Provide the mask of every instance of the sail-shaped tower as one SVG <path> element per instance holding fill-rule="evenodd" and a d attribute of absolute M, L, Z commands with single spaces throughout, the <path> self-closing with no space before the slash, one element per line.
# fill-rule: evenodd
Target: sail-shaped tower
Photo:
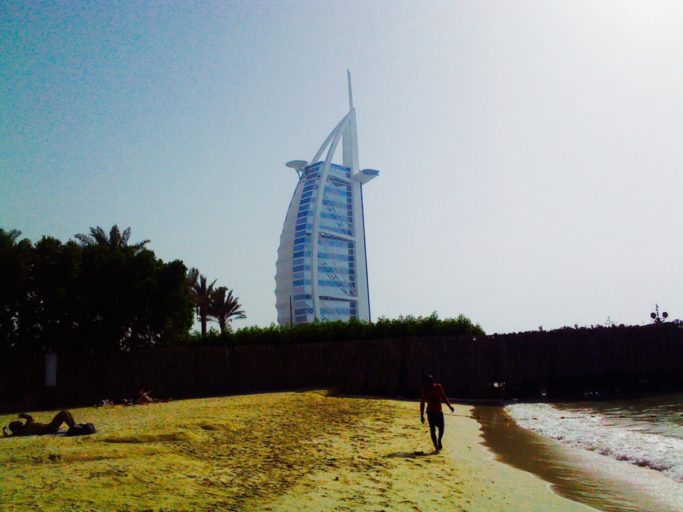
<path fill-rule="evenodd" d="M 363 185 L 380 174 L 375 169 L 359 169 L 356 126 L 356 113 L 353 103 L 350 73 L 347 72 L 349 101 L 349 110 L 328 136 L 309 163 L 301 160 L 290 161 L 286 165 L 296 171 L 298 179 L 286 216 L 281 236 L 276 267 L 276 305 L 279 324 L 304 323 L 320 320 L 346 320 L 353 318 L 370 321 L 370 308 L 363 203 Z M 340 141 L 342 146 L 342 164 L 332 162 Z"/>

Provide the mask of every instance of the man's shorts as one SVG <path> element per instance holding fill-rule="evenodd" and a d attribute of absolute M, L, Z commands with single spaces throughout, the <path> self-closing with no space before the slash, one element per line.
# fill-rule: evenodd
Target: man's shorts
<path fill-rule="evenodd" d="M 443 412 L 427 412 L 428 421 L 430 427 L 436 427 L 442 430 L 444 429 L 444 417 Z"/>

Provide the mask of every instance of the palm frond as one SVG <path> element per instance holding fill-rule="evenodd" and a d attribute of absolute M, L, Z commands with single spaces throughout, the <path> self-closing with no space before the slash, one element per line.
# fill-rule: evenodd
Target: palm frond
<path fill-rule="evenodd" d="M 3 245 L 14 246 L 17 240 L 21 235 L 21 231 L 14 229 L 7 231 L 3 230 L 5 229 L 0 228 L 0 243 Z"/>
<path fill-rule="evenodd" d="M 199 270 L 193 267 L 188 270 L 187 275 L 187 279 L 191 286 L 194 286 L 197 282 L 199 275 Z"/>
<path fill-rule="evenodd" d="M 120 250 L 129 249 L 136 252 L 144 248 L 151 241 L 148 239 L 131 245 L 127 245 L 131 234 L 131 228 L 127 227 L 122 233 L 119 228 L 115 223 L 108 233 L 99 226 L 90 228 L 90 234 L 76 234 L 75 238 L 80 242 L 83 247 L 90 246 L 98 246 L 107 248 L 113 251 Z"/>
<path fill-rule="evenodd" d="M 80 242 L 81 246 L 85 247 L 90 245 L 94 245 L 95 243 L 94 239 L 89 235 L 85 234 L 77 234 L 73 236 Z"/>
<path fill-rule="evenodd" d="M 113 250 L 124 247 L 122 240 L 121 233 L 117 225 L 115 224 L 110 231 L 108 243 L 109 247 Z"/>
<path fill-rule="evenodd" d="M 225 331 L 230 322 L 235 318 L 240 319 L 246 318 L 246 313 L 242 310 L 237 297 L 233 297 L 233 291 L 223 286 L 214 290 L 211 294 L 211 299 L 208 312 L 208 316 L 219 323 L 221 331 Z"/>
<path fill-rule="evenodd" d="M 144 248 L 150 241 L 149 239 L 146 239 L 131 246 L 127 246 L 137 251 L 138 251 Z"/>
<path fill-rule="evenodd" d="M 97 226 L 96 228 L 90 228 L 91 233 L 91 237 L 94 239 L 95 245 L 99 245 L 109 247 L 109 238 L 107 234 L 101 227 Z"/>

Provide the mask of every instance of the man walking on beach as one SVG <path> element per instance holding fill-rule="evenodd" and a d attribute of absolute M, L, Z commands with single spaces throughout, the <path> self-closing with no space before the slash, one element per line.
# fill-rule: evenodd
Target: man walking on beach
<path fill-rule="evenodd" d="M 424 425 L 425 419 L 424 417 L 425 403 L 427 404 L 427 415 L 429 424 L 431 439 L 437 452 L 442 449 L 442 439 L 444 431 L 444 418 L 441 405 L 442 402 L 446 403 L 452 412 L 455 412 L 445 393 L 440 383 L 434 383 L 432 375 L 424 375 L 421 390 L 421 400 L 420 407 L 421 421 Z M 438 439 L 435 431 L 438 427 Z"/>

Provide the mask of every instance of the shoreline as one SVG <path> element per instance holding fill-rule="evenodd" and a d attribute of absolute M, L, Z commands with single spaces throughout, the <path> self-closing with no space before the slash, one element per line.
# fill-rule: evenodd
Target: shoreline
<path fill-rule="evenodd" d="M 478 405 L 473 411 L 481 426 L 481 431 L 484 445 L 495 454 L 496 460 L 533 474 L 546 481 L 554 492 L 569 499 L 609 512 L 626 512 L 634 510 L 647 510 L 651 512 L 667 512 L 680 505 L 672 504 L 680 485 L 657 471 L 610 458 L 597 453 L 572 447 L 519 426 L 502 407 Z M 662 489 L 669 491 L 662 498 Z"/>

